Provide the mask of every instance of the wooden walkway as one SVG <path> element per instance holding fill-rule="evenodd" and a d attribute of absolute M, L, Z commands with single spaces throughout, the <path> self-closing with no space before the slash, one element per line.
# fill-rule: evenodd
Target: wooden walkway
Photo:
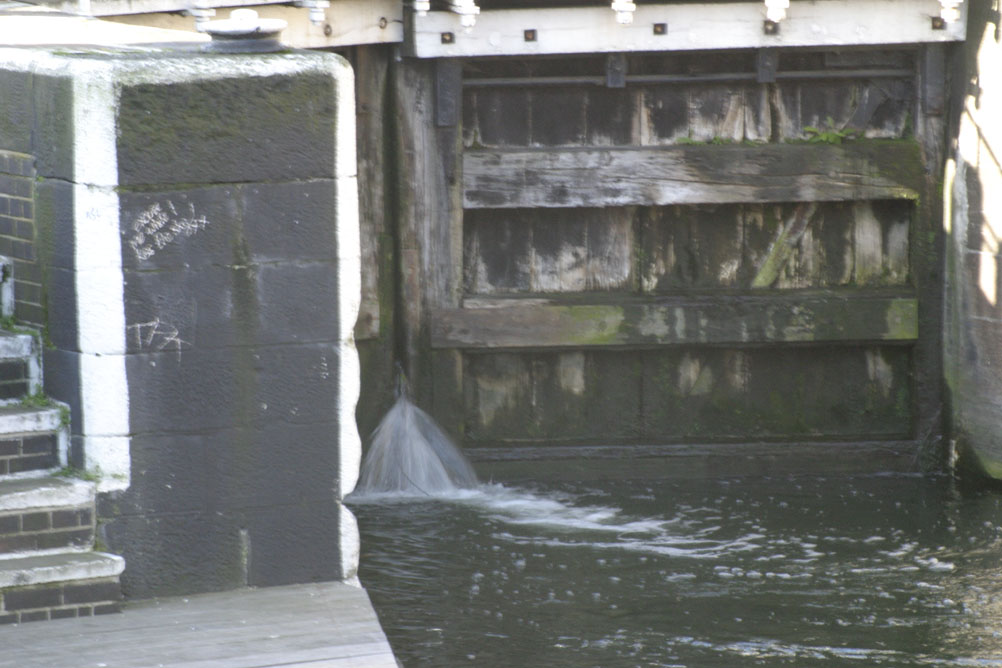
<path fill-rule="evenodd" d="M 95 617 L 31 623 L 15 626 L 0 626 L 0 668 L 391 668 L 398 666 L 364 589 L 340 583 L 323 583 L 235 591 L 129 603 L 123 613 Z"/>

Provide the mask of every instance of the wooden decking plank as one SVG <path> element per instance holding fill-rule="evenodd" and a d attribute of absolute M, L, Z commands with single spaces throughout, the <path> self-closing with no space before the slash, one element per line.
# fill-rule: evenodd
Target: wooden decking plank
<path fill-rule="evenodd" d="M 365 591 L 339 582 L 235 591 L 132 604 L 120 615 L 42 622 L 0 628 L 0 668 L 79 668 L 86 665 L 113 668 L 286 668 L 297 666 L 312 668 L 397 666 Z"/>

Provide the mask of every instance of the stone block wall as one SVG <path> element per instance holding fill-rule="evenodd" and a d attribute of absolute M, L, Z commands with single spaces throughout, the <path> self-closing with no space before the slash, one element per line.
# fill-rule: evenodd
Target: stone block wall
<path fill-rule="evenodd" d="M 358 312 L 359 270 L 352 72 L 345 61 L 331 54 L 303 53 L 216 55 L 174 49 L 147 54 L 32 52 L 0 51 L 0 87 L 23 92 L 20 103 L 0 102 L 0 147 L 33 165 L 34 242 L 39 265 L 39 323 L 47 329 L 46 392 L 72 406 L 71 462 L 100 476 L 101 541 L 127 560 L 122 586 L 133 597 L 354 577 L 358 546 L 354 519 L 340 501 L 354 486 L 361 452 L 353 416 L 358 394 L 358 363 L 351 331 Z"/>

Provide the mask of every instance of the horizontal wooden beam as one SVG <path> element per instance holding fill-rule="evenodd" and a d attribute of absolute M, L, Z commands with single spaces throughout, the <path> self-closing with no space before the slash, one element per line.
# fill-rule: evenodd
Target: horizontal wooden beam
<path fill-rule="evenodd" d="M 638 5 L 631 24 L 621 26 L 608 6 L 591 7 L 494 10 L 483 8 L 472 29 L 465 30 L 458 15 L 451 12 L 430 12 L 424 16 L 413 15 L 404 40 L 410 55 L 424 58 L 617 52 L 698 50 L 777 47 L 850 46 L 962 41 L 966 31 L 966 10 L 959 21 L 937 30 L 932 27 L 932 17 L 938 17 L 941 9 L 939 0 L 872 0 L 810 1 L 794 0 L 777 33 L 765 35 L 763 2 L 701 3 Z"/>
<path fill-rule="evenodd" d="M 335 0 L 325 11 L 324 22 L 317 23 L 311 22 L 309 10 L 281 0 L 255 0 L 254 8 L 261 19 L 282 19 L 289 25 L 281 32 L 281 40 L 284 45 L 295 48 L 331 48 L 365 44 L 397 43 L 403 40 L 402 8 L 390 0 Z M 173 0 L 128 0 L 123 4 L 122 0 L 108 0 L 94 3 L 95 11 L 117 22 L 175 30 L 196 31 L 195 19 L 186 12 L 169 8 L 184 5 Z M 216 19 L 227 18 L 231 10 L 226 4 L 242 4 L 240 0 L 211 0 L 211 6 L 217 7 Z M 109 16 L 109 12 L 121 10 L 121 14 Z M 208 34 L 195 32 L 196 35 L 208 38 Z M 156 6 L 164 9 L 151 12 Z"/>
<path fill-rule="evenodd" d="M 294 48 L 328 48 L 377 43 L 398 43 L 403 41 L 403 7 L 400 0 L 331 0 L 330 6 L 324 9 L 324 20 L 315 24 L 311 21 L 309 8 L 296 6 L 289 0 L 255 0 L 251 3 L 241 0 L 97 0 L 39 0 L 35 4 L 69 13 L 111 18 L 129 24 L 177 30 L 195 31 L 195 20 L 190 13 L 196 6 L 202 10 L 217 10 L 214 19 L 228 18 L 230 10 L 251 4 L 262 19 L 276 18 L 288 21 L 288 26 L 281 34 L 281 43 Z M 45 42 L 34 39 L 36 43 L 55 43 L 50 35 L 44 35 Z"/>
<path fill-rule="evenodd" d="M 749 476 L 772 476 L 798 474 L 868 474 L 892 472 L 915 472 L 920 443 L 908 440 L 805 441 L 799 438 L 793 442 L 709 443 L 662 445 L 619 445 L 597 446 L 563 445 L 548 443 L 516 443 L 494 447 L 478 447 L 476 443 L 467 443 L 464 452 L 473 463 L 481 478 L 502 482 L 573 480 L 697 479 L 710 477 Z"/>
<path fill-rule="evenodd" d="M 464 155 L 464 208 L 605 207 L 609 206 L 812 201 L 839 201 L 916 198 L 922 186 L 922 162 L 917 145 L 911 142 L 858 140 L 843 144 L 681 145 L 648 148 L 485 150 L 469 150 Z"/>
<path fill-rule="evenodd" d="M 868 296 L 841 293 L 804 296 L 724 296 L 709 298 L 660 298 L 617 304 L 562 304 L 538 300 L 481 300 L 479 307 L 437 310 L 432 313 L 432 344 L 433 348 L 480 349 L 574 348 L 599 347 L 643 347 L 665 345 L 745 345 L 812 342 L 912 342 L 918 338 L 918 308 L 916 298 L 900 296 Z"/>
<path fill-rule="evenodd" d="M 183 12 L 193 9 L 196 3 L 189 0 L 38 0 L 32 4 L 70 14 L 81 14 L 97 17 L 118 16 L 167 12 Z M 225 18 L 230 8 L 242 7 L 248 4 L 245 0 L 205 0 L 196 4 L 201 8 L 222 10 L 218 18 Z M 290 0 L 255 0 L 254 5 L 279 4 L 288 2 Z"/>

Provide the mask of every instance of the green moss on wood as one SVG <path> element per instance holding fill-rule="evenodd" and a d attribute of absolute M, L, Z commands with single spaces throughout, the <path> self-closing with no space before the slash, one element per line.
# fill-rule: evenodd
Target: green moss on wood
<path fill-rule="evenodd" d="M 614 306 L 578 306 L 559 309 L 560 314 L 573 324 L 573 329 L 569 332 L 572 343 L 580 345 L 604 345 L 616 343 L 619 339 L 620 329 L 624 323 L 625 315 L 622 307 Z"/>
<path fill-rule="evenodd" d="M 919 336 L 918 325 L 918 302 L 914 299 L 896 299 L 891 301 L 887 308 L 886 316 L 887 334 L 886 339 L 893 340 L 917 340 Z"/>

